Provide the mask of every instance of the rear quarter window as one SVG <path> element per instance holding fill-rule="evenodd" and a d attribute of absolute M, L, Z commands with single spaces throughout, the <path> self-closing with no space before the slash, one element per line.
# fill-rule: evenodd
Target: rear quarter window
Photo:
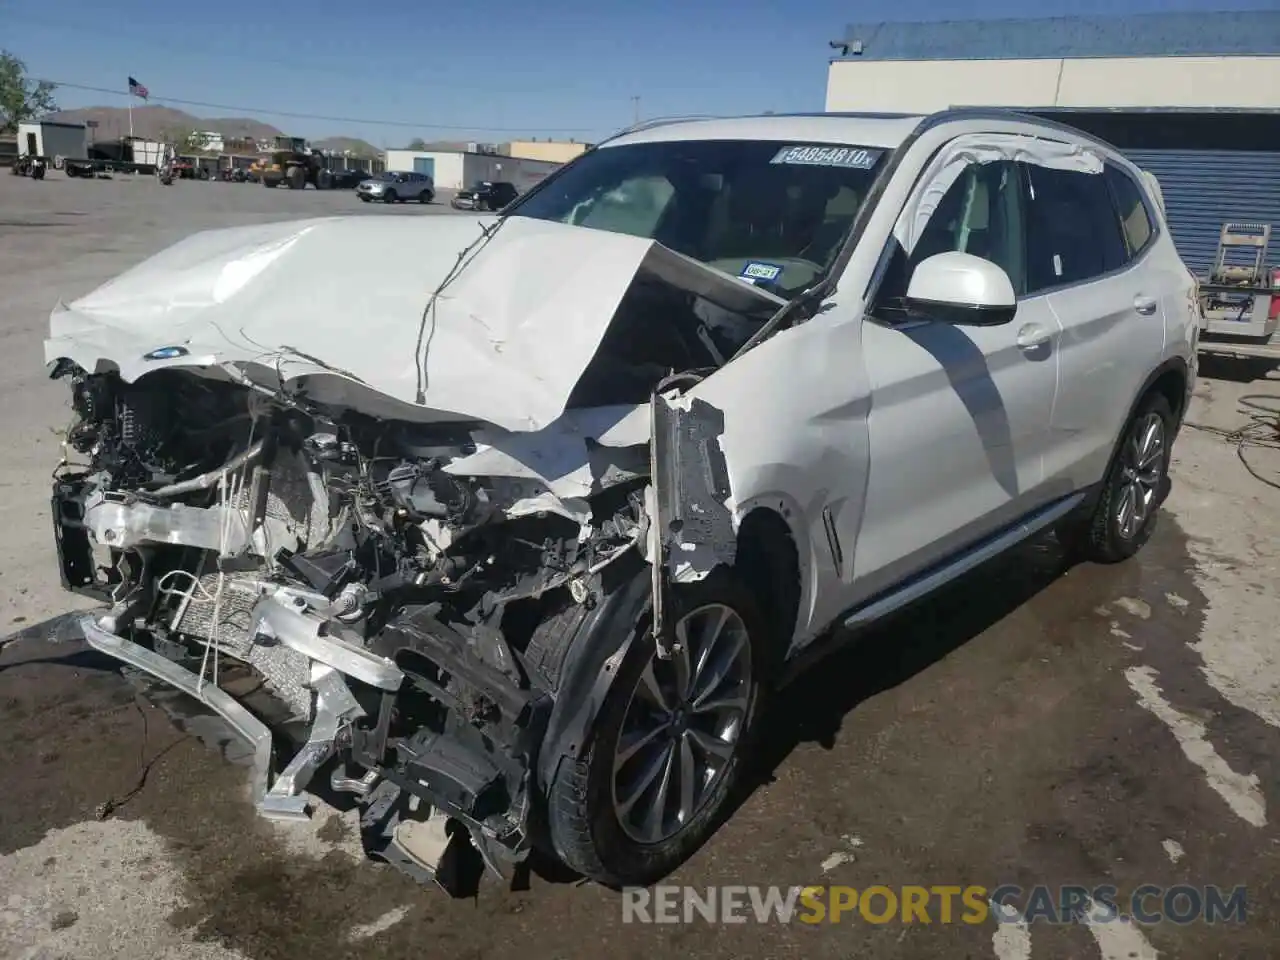
<path fill-rule="evenodd" d="M 1126 172 L 1109 164 L 1105 167 L 1105 175 L 1116 204 L 1129 256 L 1135 256 L 1145 249 L 1154 234 L 1154 227 L 1140 188 Z"/>

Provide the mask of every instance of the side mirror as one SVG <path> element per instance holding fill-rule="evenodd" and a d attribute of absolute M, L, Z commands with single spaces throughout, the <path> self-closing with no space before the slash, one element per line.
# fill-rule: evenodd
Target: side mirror
<path fill-rule="evenodd" d="M 1017 309 L 1017 299 L 1009 275 L 997 264 L 970 254 L 952 251 L 934 255 L 921 262 L 915 269 L 909 281 L 906 306 L 910 315 L 924 319 L 959 325 L 993 326 L 1005 324 L 1013 320 Z"/>

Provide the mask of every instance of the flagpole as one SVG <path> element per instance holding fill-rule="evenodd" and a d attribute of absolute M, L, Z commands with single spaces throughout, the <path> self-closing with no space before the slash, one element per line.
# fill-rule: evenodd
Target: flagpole
<path fill-rule="evenodd" d="M 129 133 L 130 142 L 132 142 L 133 136 L 132 102 L 133 96 L 132 89 L 130 89 L 127 94 L 128 113 Z"/>

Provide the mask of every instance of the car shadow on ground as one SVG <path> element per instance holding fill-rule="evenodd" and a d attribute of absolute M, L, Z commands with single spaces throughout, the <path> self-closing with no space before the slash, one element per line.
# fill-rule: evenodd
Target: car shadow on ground
<path fill-rule="evenodd" d="M 1238 383 L 1250 383 L 1261 380 L 1271 380 L 1269 375 L 1280 366 L 1280 359 L 1268 357 L 1239 356 L 1226 353 L 1221 354 L 1205 353 L 1198 358 L 1198 377 L 1203 380 L 1220 380 Z"/>
<path fill-rule="evenodd" d="M 867 700 L 904 683 L 939 662 L 1032 599 L 1064 574 L 1071 565 L 1054 535 L 1044 534 L 991 560 L 915 604 L 856 634 L 836 634 L 841 646 L 784 687 L 769 706 L 770 717 L 753 754 L 753 768 L 744 779 L 723 820 L 729 820 L 757 789 L 774 781 L 776 771 L 799 745 L 812 742 L 827 750 L 834 749 L 845 717 Z"/>

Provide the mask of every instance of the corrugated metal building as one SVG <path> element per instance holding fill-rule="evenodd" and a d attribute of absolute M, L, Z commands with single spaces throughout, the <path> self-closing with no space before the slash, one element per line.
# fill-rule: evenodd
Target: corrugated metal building
<path fill-rule="evenodd" d="M 1107 139 L 1160 179 L 1173 235 L 1186 262 L 1196 273 L 1206 274 L 1212 262 L 1223 221 L 1269 222 L 1280 235 L 1280 10 L 1256 11 L 1146 14 L 1123 17 L 1069 17 L 976 21 L 852 24 L 846 30 L 847 54 L 830 63 L 826 105 L 828 111 L 930 112 L 955 106 L 1013 107 L 1068 123 Z"/>

